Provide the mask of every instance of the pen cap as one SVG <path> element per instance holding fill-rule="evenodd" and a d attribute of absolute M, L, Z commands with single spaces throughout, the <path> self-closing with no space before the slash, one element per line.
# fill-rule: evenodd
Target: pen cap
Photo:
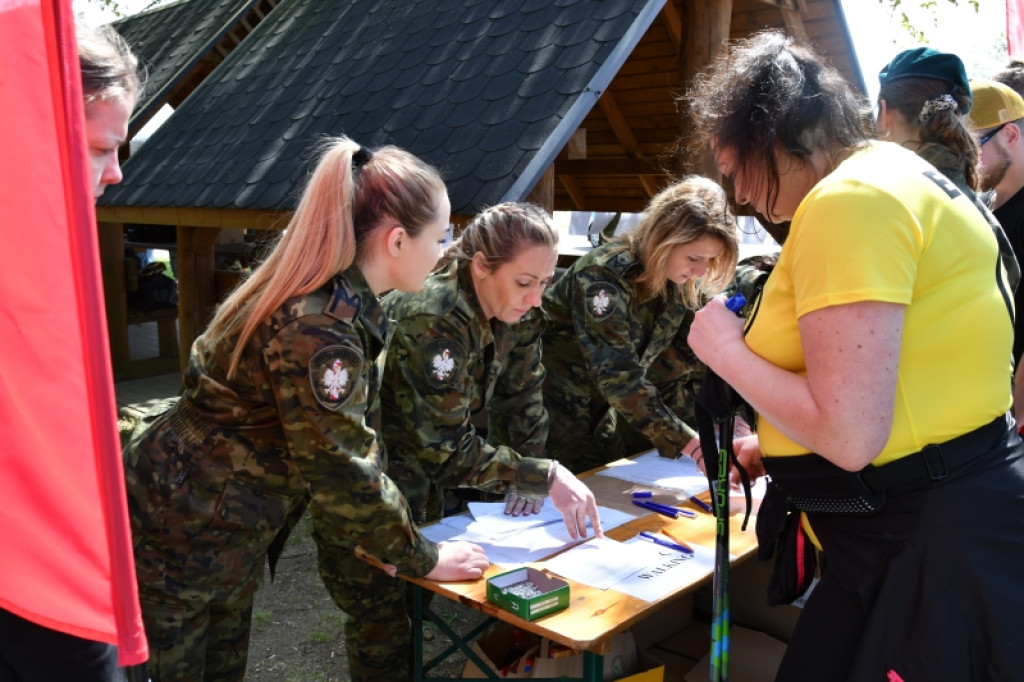
<path fill-rule="evenodd" d="M 725 306 L 731 311 L 739 315 L 741 310 L 746 304 L 746 297 L 741 293 L 736 293 L 726 301 Z"/>

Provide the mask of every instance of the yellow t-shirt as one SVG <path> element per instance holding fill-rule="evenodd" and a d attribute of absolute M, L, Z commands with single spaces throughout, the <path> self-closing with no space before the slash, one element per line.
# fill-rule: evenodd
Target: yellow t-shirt
<path fill-rule="evenodd" d="M 970 200 L 939 172 L 915 154 L 891 143 L 878 143 L 851 156 L 812 189 L 796 211 L 788 237 L 752 320 L 748 322 L 747 345 L 759 356 L 790 371 L 806 375 L 798 324 L 800 316 L 826 307 L 865 301 L 891 302 L 907 305 L 900 356 L 893 425 L 889 440 L 874 464 L 881 464 L 970 431 L 991 421 L 1010 407 L 1013 331 L 997 245 L 991 229 Z M 808 454 L 808 450 L 782 434 L 763 418 L 758 423 L 761 450 L 768 456 Z"/>

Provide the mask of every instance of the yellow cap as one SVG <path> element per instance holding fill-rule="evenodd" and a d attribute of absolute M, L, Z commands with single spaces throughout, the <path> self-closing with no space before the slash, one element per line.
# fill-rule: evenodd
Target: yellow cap
<path fill-rule="evenodd" d="M 974 103 L 973 107 L 970 113 L 970 118 L 975 129 L 980 130 L 996 127 L 1008 122 L 1024 118 L 1024 99 L 1014 90 L 1008 86 L 995 81 L 984 79 L 977 79 L 970 82 Z"/>

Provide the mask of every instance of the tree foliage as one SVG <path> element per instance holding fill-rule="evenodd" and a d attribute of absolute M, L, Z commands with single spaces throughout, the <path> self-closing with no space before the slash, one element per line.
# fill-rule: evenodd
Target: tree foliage
<path fill-rule="evenodd" d="M 888 6 L 893 16 L 898 17 L 902 28 L 919 43 L 928 43 L 927 30 L 915 24 L 910 18 L 905 10 L 903 0 L 877 0 L 881 5 Z M 926 11 L 931 17 L 931 23 L 932 29 L 938 25 L 940 15 L 938 11 L 939 5 L 938 0 L 914 0 L 911 5 Z M 977 13 L 980 7 L 980 0 L 962 0 L 963 4 L 971 8 Z M 953 6 L 961 5 L 961 0 L 945 0 L 946 4 Z"/>

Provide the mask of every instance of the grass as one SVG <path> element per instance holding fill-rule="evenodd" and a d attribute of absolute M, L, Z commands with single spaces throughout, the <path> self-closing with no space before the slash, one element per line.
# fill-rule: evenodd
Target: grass
<path fill-rule="evenodd" d="M 255 628 L 261 629 L 270 622 L 272 615 L 269 611 L 257 610 L 253 610 L 252 623 Z"/>

